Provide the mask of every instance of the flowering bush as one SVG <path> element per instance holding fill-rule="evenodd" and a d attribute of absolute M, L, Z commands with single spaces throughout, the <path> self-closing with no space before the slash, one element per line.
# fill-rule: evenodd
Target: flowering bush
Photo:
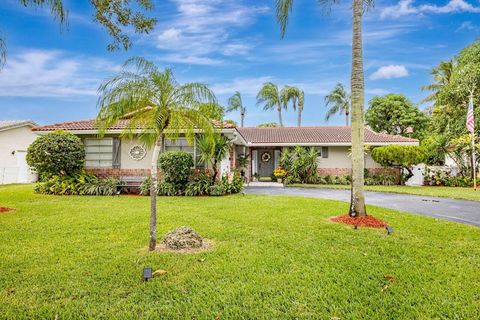
<path fill-rule="evenodd" d="M 287 173 L 286 170 L 281 167 L 278 167 L 278 168 L 274 170 L 274 173 L 275 177 L 279 178 L 283 178 L 285 177 Z"/>

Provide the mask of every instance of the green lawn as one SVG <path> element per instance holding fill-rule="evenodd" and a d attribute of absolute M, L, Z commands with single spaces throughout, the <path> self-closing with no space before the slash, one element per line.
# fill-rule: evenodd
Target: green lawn
<path fill-rule="evenodd" d="M 399 193 L 417 195 L 439 197 L 443 197 L 461 199 L 480 201 L 480 187 L 477 191 L 472 188 L 448 187 L 422 186 L 400 186 L 396 185 L 394 186 L 365 186 L 365 190 L 371 191 L 384 192 Z M 350 185 L 329 185 L 307 184 L 292 184 L 287 187 L 316 188 L 350 189 Z"/>
<path fill-rule="evenodd" d="M 32 194 L 32 186 L 0 187 L 0 206 L 15 207 L 18 211 L 0 214 L 0 318 L 11 319 L 15 318 L 68 319 L 72 318 L 137 319 L 329 319 L 336 317 L 343 319 L 478 319 L 480 312 L 480 240 L 478 228 L 379 208 L 369 207 L 370 213 L 389 222 L 395 231 L 390 237 L 383 229 L 358 229 L 329 222 L 328 217 L 347 212 L 348 203 L 305 198 L 240 195 L 226 197 L 172 198 L 159 198 L 159 235 L 180 225 L 189 225 L 206 237 L 215 241 L 215 251 L 186 255 L 167 253 L 147 254 L 146 249 L 148 234 L 148 198 L 127 196 L 115 197 L 45 196 Z M 144 283 L 139 280 L 144 265 L 169 270 L 167 276 Z"/>

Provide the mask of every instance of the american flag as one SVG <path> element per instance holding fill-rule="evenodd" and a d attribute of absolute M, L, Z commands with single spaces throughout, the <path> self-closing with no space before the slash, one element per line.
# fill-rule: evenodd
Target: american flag
<path fill-rule="evenodd" d="M 474 115 L 473 104 L 473 100 L 471 97 L 469 100 L 468 113 L 467 111 L 466 125 L 467 129 L 472 133 L 474 133 Z"/>

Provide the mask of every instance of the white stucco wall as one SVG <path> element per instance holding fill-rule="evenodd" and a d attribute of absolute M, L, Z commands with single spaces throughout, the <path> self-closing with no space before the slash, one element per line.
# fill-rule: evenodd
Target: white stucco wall
<path fill-rule="evenodd" d="M 318 162 L 319 168 L 351 168 L 350 147 L 344 146 L 328 146 L 328 158 L 319 157 Z M 381 166 L 373 160 L 370 153 L 365 155 L 365 162 L 366 168 L 381 168 Z"/>
<path fill-rule="evenodd" d="M 129 152 L 131 148 L 137 145 L 143 146 L 142 142 L 139 139 L 136 138 L 132 139 L 121 139 L 121 169 L 149 169 L 152 157 L 152 153 L 151 149 L 145 148 L 146 154 L 144 158 L 140 160 L 135 160 L 130 157 Z"/>
<path fill-rule="evenodd" d="M 25 159 L 27 147 L 39 136 L 33 132 L 31 130 L 30 126 L 24 126 L 22 127 L 0 131 L 0 184 L 5 183 L 19 183 L 32 182 L 36 179 L 35 175 L 30 174 Z"/>

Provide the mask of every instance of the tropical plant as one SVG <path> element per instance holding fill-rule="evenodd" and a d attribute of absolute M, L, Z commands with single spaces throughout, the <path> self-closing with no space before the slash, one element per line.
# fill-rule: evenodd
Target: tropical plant
<path fill-rule="evenodd" d="M 388 145 L 380 147 L 374 148 L 371 154 L 373 160 L 384 167 L 397 167 L 401 169 L 401 183 L 404 184 L 408 179 L 414 175 L 412 169 L 413 166 L 424 162 L 426 155 L 425 150 L 419 146 Z"/>
<path fill-rule="evenodd" d="M 186 188 L 185 195 L 190 196 L 196 196 L 205 195 L 209 194 L 212 184 L 212 177 L 208 172 L 204 171 L 200 171 L 192 175 L 188 184 Z"/>
<path fill-rule="evenodd" d="M 100 179 L 90 173 L 82 172 L 71 176 L 63 176 L 55 175 L 42 182 L 36 184 L 34 191 L 37 193 L 55 195 L 81 195 L 104 196 L 111 196 L 117 194 L 119 182 L 117 179 L 113 178 Z"/>
<path fill-rule="evenodd" d="M 429 102 L 436 102 L 439 92 L 450 83 L 451 78 L 454 68 L 454 60 L 448 60 L 446 61 L 441 61 L 440 64 L 431 71 L 431 74 L 433 78 L 433 83 L 428 85 L 422 86 L 422 90 L 427 91 L 431 91 L 433 92 L 421 101 L 422 103 Z"/>
<path fill-rule="evenodd" d="M 239 168 L 247 168 L 249 159 L 249 155 L 247 154 L 242 154 L 237 157 L 237 163 Z"/>
<path fill-rule="evenodd" d="M 28 148 L 26 159 L 28 165 L 36 170 L 41 180 L 46 179 L 54 175 L 67 176 L 72 176 L 80 171 L 84 167 L 85 161 L 85 148 L 80 138 L 71 133 L 63 131 L 55 131 L 38 137 Z"/>
<path fill-rule="evenodd" d="M 365 88 L 364 81 L 363 56 L 362 41 L 362 23 L 363 13 L 374 4 L 374 0 L 353 0 L 352 7 L 353 22 L 352 51 L 351 93 L 351 113 L 352 169 L 352 177 L 351 200 L 349 215 L 353 217 L 362 216 L 366 215 L 364 188 L 364 177 L 363 173 L 365 160 L 364 155 L 364 92 Z M 280 26 L 282 38 L 285 35 L 286 29 L 293 4 L 293 0 L 277 0 L 276 5 L 276 18 Z M 327 6 L 337 3 L 337 0 L 323 0 L 319 2 Z"/>
<path fill-rule="evenodd" d="M 263 105 L 263 110 L 272 110 L 276 108 L 278 115 L 279 123 L 280 127 L 283 127 L 282 112 L 282 108 L 286 108 L 287 106 L 283 101 L 282 97 L 277 85 L 271 82 L 268 82 L 263 84 L 262 88 L 261 88 L 256 97 L 257 101 L 257 105 Z"/>
<path fill-rule="evenodd" d="M 227 155 L 229 151 L 230 145 L 229 139 L 219 133 L 214 135 L 213 139 L 203 135 L 198 139 L 197 144 L 197 149 L 199 152 L 199 162 L 204 164 L 211 168 L 213 172 L 212 177 L 212 181 L 216 182 L 218 175 L 218 167 L 220 163 Z"/>
<path fill-rule="evenodd" d="M 217 102 L 213 92 L 204 85 L 199 83 L 191 83 L 180 85 L 175 79 L 171 70 L 161 71 L 152 63 L 142 58 L 133 58 L 126 61 L 123 66 L 123 70 L 116 76 L 104 82 L 99 88 L 100 96 L 98 103 L 100 110 L 97 118 L 99 125 L 99 133 L 104 134 L 106 130 L 120 120 L 124 120 L 126 124 L 123 135 L 132 137 L 140 128 L 139 139 L 149 147 L 153 146 L 151 165 L 151 178 L 153 187 L 157 185 L 158 165 L 158 158 L 164 136 L 175 141 L 182 132 L 189 143 L 193 144 L 195 137 L 195 131 L 201 130 L 206 139 L 213 136 L 214 129 L 210 119 L 199 111 L 199 106 L 204 103 Z M 151 188 L 150 219 L 150 236 L 149 249 L 154 251 L 156 244 L 156 188 Z"/>
<path fill-rule="evenodd" d="M 368 108 L 365 115 L 366 122 L 375 132 L 384 132 L 395 135 L 410 136 L 417 138 L 421 138 L 425 134 L 429 121 L 427 115 L 420 110 L 418 106 L 414 105 L 408 98 L 401 94 L 388 94 L 381 97 L 375 97 L 370 100 Z"/>
<path fill-rule="evenodd" d="M 131 47 L 132 43 L 130 39 L 131 35 L 130 29 L 138 34 L 144 34 L 150 32 L 154 27 L 157 21 L 155 18 L 149 18 L 144 15 L 143 11 L 151 11 L 154 7 L 152 0 L 121 1 L 115 0 L 106 0 L 98 1 L 91 0 L 90 2 L 94 9 L 93 20 L 101 25 L 108 33 L 113 40 L 106 48 L 110 51 L 116 50 L 122 47 L 126 50 Z M 64 0 L 18 0 L 23 7 L 34 7 L 35 9 L 48 7 L 55 20 L 58 20 L 62 28 L 67 25 L 68 17 L 68 11 L 64 4 Z M 7 51 L 4 38 L 0 37 L 0 71 L 6 58 Z"/>
<path fill-rule="evenodd" d="M 227 175 L 224 175 L 220 183 L 222 186 L 225 193 L 229 194 L 233 194 L 241 192 L 243 189 L 243 184 L 244 180 L 242 176 L 240 175 L 238 171 L 233 171 L 235 172 L 231 172 Z"/>
<path fill-rule="evenodd" d="M 285 147 L 281 156 L 280 163 L 281 167 L 286 171 L 287 183 L 299 182 L 300 183 L 315 183 L 318 175 L 318 151 L 313 147 L 304 148 L 306 147 L 297 146 L 291 149 Z"/>
<path fill-rule="evenodd" d="M 297 87 L 289 86 L 285 86 L 281 91 L 282 102 L 284 105 L 284 109 L 287 109 L 288 103 L 292 102 L 292 108 L 295 112 L 298 106 L 297 126 L 301 127 L 302 113 L 304 106 L 304 92 Z"/>
<path fill-rule="evenodd" d="M 213 120 L 222 121 L 225 113 L 225 108 L 217 103 L 209 102 L 211 103 L 205 103 L 200 105 L 199 107 L 199 111 L 207 117 Z"/>
<path fill-rule="evenodd" d="M 241 127 L 244 127 L 244 121 L 246 113 L 246 109 L 244 105 L 243 104 L 240 92 L 236 91 L 235 94 L 228 99 L 228 107 L 226 111 L 227 112 L 238 111 L 240 112 L 241 120 Z"/>
<path fill-rule="evenodd" d="M 325 118 L 327 122 L 333 115 L 338 114 L 344 114 L 346 119 L 346 126 L 350 125 L 349 124 L 351 97 L 340 82 L 334 88 L 329 94 L 325 96 L 326 107 L 329 107 L 329 110 L 327 112 Z"/>

